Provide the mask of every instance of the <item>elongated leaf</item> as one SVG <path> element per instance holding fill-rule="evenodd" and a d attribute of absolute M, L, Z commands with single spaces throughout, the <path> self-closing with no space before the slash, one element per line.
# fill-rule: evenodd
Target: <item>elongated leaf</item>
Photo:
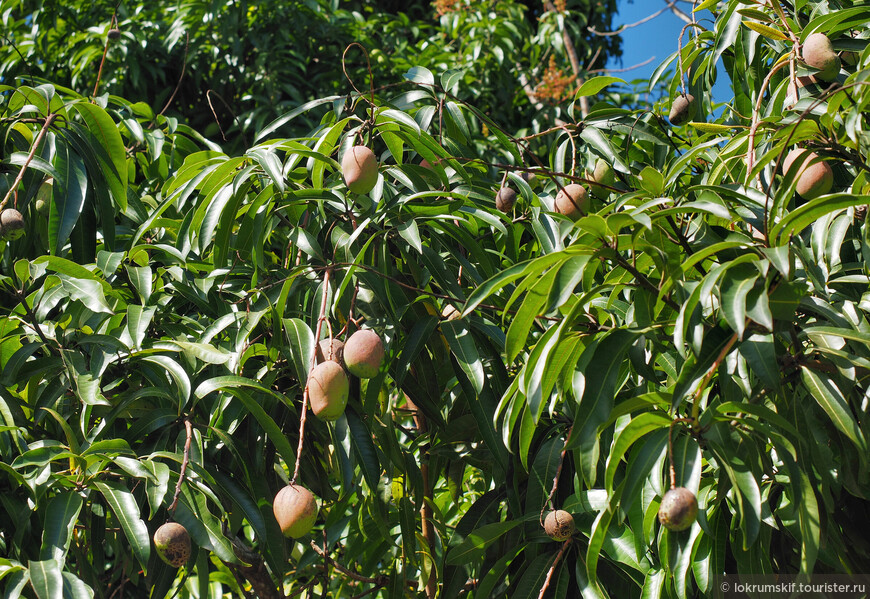
<path fill-rule="evenodd" d="M 441 328 L 450 348 L 461 368 L 466 373 L 476 392 L 480 393 L 483 388 L 485 380 L 484 369 L 474 340 L 466 323 L 461 320 L 441 322 Z"/>
<path fill-rule="evenodd" d="M 529 475 L 529 488 L 526 494 L 526 512 L 537 513 L 544 507 L 550 491 L 554 485 L 554 481 L 565 444 L 563 437 L 553 437 L 541 446 L 535 456 Z"/>
<path fill-rule="evenodd" d="M 605 476 L 605 490 L 610 493 L 613 488 L 613 483 L 617 468 L 622 458 L 632 445 L 636 441 L 655 430 L 669 427 L 672 421 L 661 413 L 649 412 L 632 419 L 622 430 L 617 438 L 609 455 Z"/>
<path fill-rule="evenodd" d="M 553 288 L 559 269 L 552 268 L 537 281 L 528 292 L 520 308 L 512 321 L 507 334 L 505 351 L 507 358 L 507 362 L 512 362 L 525 347 L 527 339 L 536 319 L 541 316 L 548 299 L 553 292 Z"/>
<path fill-rule="evenodd" d="M 39 561 L 29 561 L 28 565 L 29 571 L 30 581 L 36 594 L 39 599 L 59 599 L 62 597 L 63 581 L 60 563 L 54 559 L 50 559 Z"/>
<path fill-rule="evenodd" d="M 46 509 L 46 519 L 43 530 L 42 545 L 39 557 L 43 560 L 55 560 L 62 564 L 65 559 L 72 537 L 73 531 L 83 504 L 82 498 L 78 493 L 66 492 L 55 496 L 50 500 Z"/>
<path fill-rule="evenodd" d="M 746 299 L 759 276 L 757 270 L 749 264 L 742 264 L 737 268 L 729 269 L 722 278 L 720 294 L 723 314 L 730 327 L 737 332 L 738 339 L 742 339 L 746 321 Z"/>
<path fill-rule="evenodd" d="M 745 20 L 742 23 L 749 28 L 766 37 L 775 40 L 787 40 L 788 38 L 786 35 L 777 29 L 757 22 Z"/>
<path fill-rule="evenodd" d="M 73 574 L 66 571 L 62 573 L 63 579 L 63 595 L 64 599 L 93 599 L 94 595 L 93 589 L 86 584 L 79 578 Z"/>
<path fill-rule="evenodd" d="M 507 520 L 486 525 L 475 530 L 466 536 L 465 540 L 448 553 L 446 561 L 448 565 L 460 565 L 475 561 L 481 557 L 487 547 L 503 535 L 520 524 L 520 520 Z"/>
<path fill-rule="evenodd" d="M 58 144 L 54 165 L 58 172 L 59 177 L 54 184 L 53 201 L 50 206 L 49 227 L 50 249 L 52 254 L 57 255 L 61 254 L 82 212 L 86 196 L 87 186 L 87 175 L 83 160 L 65 144 Z"/>
<path fill-rule="evenodd" d="M 242 402 L 247 410 L 257 421 L 287 464 L 295 464 L 295 452 L 287 438 L 273 419 L 263 408 L 244 388 L 251 388 L 270 395 L 272 392 L 255 382 L 243 377 L 226 376 L 224 377 L 216 377 L 203 382 L 197 388 L 194 395 L 198 400 L 216 390 L 222 390 L 231 394 Z"/>
<path fill-rule="evenodd" d="M 615 491 L 609 495 L 607 505 L 598 515 L 593 523 L 589 543 L 586 554 L 586 573 L 590 584 L 597 585 L 597 565 L 611 522 L 616 511 L 616 507 L 622 490 L 620 486 Z"/>
<path fill-rule="evenodd" d="M 135 348 L 140 349 L 145 338 L 147 331 L 156 312 L 156 307 L 143 307 L 139 305 L 130 303 L 127 308 L 127 330 L 131 337 Z"/>
<path fill-rule="evenodd" d="M 376 449 L 373 442 L 371 433 L 363 421 L 352 407 L 348 407 L 345 414 L 351 435 L 352 447 L 361 467 L 365 479 L 371 489 L 376 489 L 380 477 L 381 467 L 378 458 Z"/>
<path fill-rule="evenodd" d="M 475 594 L 483 598 L 487 598 L 492 596 L 491 594 L 494 588 L 504 576 L 507 569 L 514 560 L 525 550 L 526 546 L 522 544 L 509 550 L 491 567 L 487 569 L 485 576 L 481 579 Z"/>
<path fill-rule="evenodd" d="M 113 482 L 102 482 L 94 481 L 94 485 L 106 499 L 123 531 L 129 543 L 133 553 L 143 570 L 147 571 L 148 562 L 150 555 L 151 545 L 147 527 L 145 523 L 141 518 L 138 504 L 129 489 L 121 483 Z"/>
<path fill-rule="evenodd" d="M 71 278 L 65 275 L 58 275 L 61 281 L 63 288 L 72 300 L 80 301 L 89 309 L 94 312 L 111 314 L 112 311 L 108 304 L 104 294 L 102 285 L 98 281 L 87 279 Z"/>
<path fill-rule="evenodd" d="M 751 371 L 770 389 L 778 389 L 781 384 L 780 380 L 782 375 L 777 364 L 775 348 L 772 335 L 755 334 L 750 336 L 740 344 L 739 350 L 746 360 Z"/>
<path fill-rule="evenodd" d="M 831 194 L 810 201 L 792 211 L 772 227 L 770 233 L 771 240 L 776 240 L 775 245 L 781 245 L 780 240 L 801 231 L 824 216 L 846 208 L 870 204 L 870 196 L 845 194 Z"/>
<path fill-rule="evenodd" d="M 548 552 L 537 556 L 528 564 L 525 571 L 513 590 L 511 595 L 511 599 L 535 599 L 539 596 L 542 589 L 548 573 L 557 556 L 557 552 Z"/>
<path fill-rule="evenodd" d="M 170 357 L 162 355 L 152 355 L 141 358 L 145 361 L 151 362 L 165 369 L 176 383 L 177 392 L 177 396 L 179 400 L 179 410 L 183 410 L 191 395 L 191 384 L 189 376 L 181 365 Z"/>
<path fill-rule="evenodd" d="M 615 83 L 625 83 L 625 80 L 610 76 L 599 76 L 586 80 L 578 90 L 575 96 L 575 100 L 580 97 L 585 96 L 591 96 L 597 94 L 606 87 Z"/>
<path fill-rule="evenodd" d="M 56 256 L 47 256 L 45 255 L 33 260 L 33 264 L 38 265 L 45 264 L 48 271 L 66 275 L 71 278 L 76 279 L 87 279 L 99 282 L 106 291 L 111 290 L 111 285 L 109 284 L 96 273 L 87 268 L 67 259 Z"/>
<path fill-rule="evenodd" d="M 100 167 L 101 174 L 105 178 L 114 201 L 122 212 L 127 210 L 127 186 L 128 182 L 126 152 L 121 136 L 115 123 L 107 113 L 97 105 L 89 102 L 81 102 L 73 105 L 83 119 L 91 136 L 92 145 L 91 149 Z"/>
<path fill-rule="evenodd" d="M 287 337 L 288 344 L 286 349 L 290 354 L 289 358 L 294 367 L 298 380 L 301 382 L 307 381 L 309 371 L 311 366 L 311 362 L 314 351 L 314 334 L 307 324 L 302 320 L 294 318 L 282 320 L 284 330 Z"/>
<path fill-rule="evenodd" d="M 867 456 L 867 443 L 862 431 L 850 409 L 843 394 L 832 380 L 823 375 L 812 370 L 806 366 L 802 366 L 802 379 L 810 392 L 817 402 L 828 415 L 836 428 L 849 438 L 859 451 L 859 456 Z"/>
<path fill-rule="evenodd" d="M 570 450 L 578 448 L 582 451 L 589 451 L 597 441 L 598 427 L 606 421 L 612 408 L 619 375 L 626 352 L 635 339 L 635 333 L 621 329 L 612 332 L 599 343 L 590 362 L 591 367 L 587 367 L 585 373 L 586 383 L 582 398 L 577 398 L 579 402 L 578 415 L 567 445 Z M 586 476 L 592 477 L 591 470 L 586 470 Z"/>

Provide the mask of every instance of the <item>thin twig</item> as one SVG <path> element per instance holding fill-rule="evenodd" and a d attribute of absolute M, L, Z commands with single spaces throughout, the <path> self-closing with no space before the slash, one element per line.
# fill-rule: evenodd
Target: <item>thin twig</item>
<path fill-rule="evenodd" d="M 627 72 L 644 66 L 654 61 L 657 56 L 653 55 L 645 61 L 638 63 L 629 67 L 617 69 L 607 68 L 592 69 L 587 71 L 587 73 L 597 73 L 601 72 L 608 73 L 618 73 Z"/>
<path fill-rule="evenodd" d="M 186 471 L 189 463 L 190 449 L 192 438 L 192 426 L 191 421 L 187 418 L 185 418 L 186 439 L 183 452 L 183 458 L 179 475 L 174 494 L 173 500 L 168 509 L 171 514 L 175 512 L 183 483 L 185 479 Z"/>
<path fill-rule="evenodd" d="M 676 0 L 669 0 L 668 5 L 654 13 L 647 16 L 636 22 L 622 26 L 616 30 L 604 32 L 600 32 L 591 27 L 587 27 L 587 30 L 594 35 L 602 37 L 606 37 L 619 35 L 628 29 L 636 27 L 645 23 L 659 16 L 674 7 Z"/>
<path fill-rule="evenodd" d="M 727 342 L 716 358 L 697 389 L 693 397 L 692 415 L 691 419 L 695 427 L 697 427 L 700 410 L 700 397 L 714 375 L 723 360 L 736 342 L 738 337 L 736 331 Z"/>
<path fill-rule="evenodd" d="M 671 4 L 670 7 L 671 12 L 686 23 L 690 23 L 695 22 L 695 12 L 692 13 L 691 17 L 681 10 L 675 4 Z M 693 7 L 694 7 L 697 1 L 697 0 L 692 1 Z"/>
<path fill-rule="evenodd" d="M 346 568 L 336 561 L 322 548 L 314 541 L 311 540 L 309 545 L 326 561 L 334 568 L 341 573 L 351 579 L 360 582 L 381 586 L 385 586 L 389 581 L 388 577 L 381 575 L 373 578 L 361 575 Z"/>
<path fill-rule="evenodd" d="M 242 135 L 243 140 L 246 146 L 247 144 L 247 139 L 241 124 L 232 108 L 221 95 L 213 90 L 209 89 L 206 93 L 206 97 L 210 108 L 221 133 L 223 140 L 228 141 L 219 121 L 210 98 L 210 94 L 214 94 L 220 100 L 230 113 L 234 121 L 237 125 Z"/>
<path fill-rule="evenodd" d="M 346 64 L 345 57 L 350 48 L 357 45 L 363 52 L 366 59 L 369 76 L 370 92 L 370 98 L 369 102 L 371 111 L 370 122 L 374 124 L 374 112 L 376 108 L 375 99 L 373 76 L 371 65 L 367 49 L 360 42 L 351 42 L 344 50 L 341 61 L 343 73 L 353 89 L 363 98 L 365 93 L 358 89 L 346 69 Z"/>
<path fill-rule="evenodd" d="M 686 30 L 691 27 L 695 27 L 703 29 L 700 25 L 693 23 L 687 23 L 681 30 L 678 40 L 678 62 L 680 74 L 680 83 L 683 97 L 687 96 L 687 93 L 685 79 L 685 71 L 683 61 L 683 46 L 682 39 Z"/>
<path fill-rule="evenodd" d="M 105 43 L 101 61 L 99 66 L 97 78 L 94 89 L 93 94 L 93 100 L 97 97 L 98 90 L 101 80 L 102 73 L 106 58 L 109 45 L 111 41 L 107 35 Z M 110 28 L 114 27 L 116 22 L 116 15 L 113 14 L 110 25 Z"/>
<path fill-rule="evenodd" d="M 567 452 L 568 442 L 571 437 L 573 430 L 573 423 L 566 436 L 562 451 L 560 455 L 558 466 L 553 480 L 553 484 L 547 499 L 542 507 L 539 517 L 539 521 L 542 527 L 544 526 L 544 513 L 548 505 L 552 508 L 556 508 L 551 501 L 557 491 L 558 487 L 558 483 L 561 473 L 565 456 Z"/>
<path fill-rule="evenodd" d="M 672 434 L 674 425 L 681 423 L 689 423 L 694 422 L 689 418 L 677 418 L 672 421 L 669 427 L 668 440 L 668 455 L 669 463 L 670 485 L 671 490 L 676 488 L 676 477 L 673 458 L 673 449 Z"/>
<path fill-rule="evenodd" d="M 44 124 L 37 137 L 33 145 L 27 158 L 4 198 L 0 204 L 0 210 L 3 209 L 21 181 L 41 142 L 48 128 L 58 115 L 54 113 L 50 113 L 46 118 Z M 17 200 L 16 205 L 17 208 Z"/>
<path fill-rule="evenodd" d="M 762 102 L 766 90 L 774 74 L 784 66 L 790 63 L 786 60 L 778 63 L 773 66 L 764 79 L 755 104 L 752 117 L 752 123 L 749 131 L 748 142 L 748 146 L 746 184 L 748 186 L 750 182 L 750 178 L 755 162 L 755 136 L 760 125 L 761 119 L 760 115 Z"/>
<path fill-rule="evenodd" d="M 570 544 L 572 543 L 572 539 L 570 536 L 563 544 L 553 563 L 548 570 L 545 580 L 538 595 L 538 599 L 543 599 L 549 586 L 556 567 L 561 560 Z"/>
<path fill-rule="evenodd" d="M 291 485 L 295 484 L 299 474 L 303 449 L 305 427 L 309 397 L 310 379 L 310 374 L 306 381 L 303 393 L 300 421 L 298 446 L 293 476 L 290 482 Z M 329 290 L 329 282 L 332 271 L 332 267 L 328 267 L 324 273 L 323 281 L 322 285 L 323 289 L 321 305 L 318 319 L 316 325 L 314 344 L 315 351 L 312 354 L 311 361 L 309 367 L 309 373 L 314 368 L 316 361 L 317 348 L 320 340 L 321 335 L 322 323 L 326 317 L 325 315 Z"/>
<path fill-rule="evenodd" d="M 179 89 L 186 71 L 186 64 L 189 41 L 189 32 L 185 32 L 186 38 L 186 42 L 184 51 L 184 55 L 182 63 L 182 70 L 175 88 L 163 108 L 158 114 L 158 116 L 163 115 L 171 104 Z"/>

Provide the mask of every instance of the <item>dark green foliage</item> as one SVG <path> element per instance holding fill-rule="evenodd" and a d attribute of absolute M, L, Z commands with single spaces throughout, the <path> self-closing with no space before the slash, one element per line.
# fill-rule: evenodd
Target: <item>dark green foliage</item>
<path fill-rule="evenodd" d="M 472 63 L 446 65 L 432 58 L 454 46 L 433 44 L 414 65 L 409 45 L 391 55 L 373 102 L 365 85 L 356 93 L 337 75 L 347 39 L 323 38 L 330 68 L 311 68 L 304 93 L 251 98 L 242 125 L 226 144 L 199 113 L 191 126 L 178 107 L 204 108 L 194 91 L 161 116 L 164 99 L 100 94 L 96 99 L 26 76 L 41 63 L 7 59 L 1 111 L 3 201 L 23 213 L 25 236 L 0 242 L 0 573 L 7 596 L 107 598 L 123 585 L 128 596 L 185 597 L 300 594 L 379 597 L 537 597 L 546 583 L 548 597 L 709 597 L 722 573 L 849 573 L 870 571 L 870 550 L 860 533 L 868 529 L 868 379 L 869 367 L 866 107 L 869 103 L 866 12 L 810 2 L 787 14 L 788 32 L 772 9 L 751 11 L 732 0 L 683 47 L 688 88 L 699 102 L 693 122 L 675 131 L 664 122 L 670 100 L 635 111 L 640 93 L 622 94 L 615 78 L 590 78 L 571 97 L 536 114 L 544 134 L 531 137 L 513 121 L 526 105 L 499 104 L 497 81 L 516 77 L 511 63 L 480 81 Z M 385 358 L 372 379 L 350 378 L 347 409 L 333 422 L 307 416 L 301 445 L 305 388 L 319 339 L 346 339 L 358 328 L 373 329 L 384 342 Z M 791 101 L 789 61 L 775 65 L 803 32 L 823 27 L 837 48 L 861 53 L 828 91 L 805 87 Z M 834 192 L 804 201 L 778 165 L 797 144 L 834 164 Z M 614 167 L 613 183 L 574 222 L 553 212 L 558 190 L 594 170 L 599 159 Z M 274 497 L 292 481 L 317 496 L 313 529 L 295 541 L 285 538 L 273 512 Z M 365 195 L 347 194 L 339 163 L 345 149 L 362 142 L 379 158 L 378 183 Z M 671 485 L 684 488 L 698 499 L 698 519 L 678 533 L 656 522 L 661 500 Z M 170 519 L 191 535 L 191 557 L 178 572 L 152 551 L 152 534 Z M 361 3 L 352 29 L 390 34 L 412 22 Z M 734 82 L 735 102 L 718 113 L 707 95 L 720 55 Z M 548 538 L 541 522 L 555 508 L 572 514 L 576 531 L 563 545 Z M 136 62 L 143 78 L 151 63 L 134 53 L 117 59 L 128 71 L 109 70 L 103 89 L 123 92 Z M 69 69 L 72 54 L 57 53 L 56 72 L 90 94 L 89 69 Z M 470 8 L 438 26 L 486 27 L 499 21 Z M 118 48 L 147 37 L 122 5 Z M 494 191 L 509 184 L 520 196 L 510 215 L 497 210 Z M 313 1 L 302 3 L 334 27 L 349 15 Z M 677 95 L 679 75 L 663 80 L 674 54 L 650 83 Z M 49 8 L 54 19 L 85 20 L 91 13 Z M 322 83 L 339 94 L 300 107 Z M 190 68 L 208 52 L 205 41 L 190 52 Z M 194 19 L 195 1 L 170 17 Z M 268 70 L 244 85 L 269 87 Z M 278 2 L 233 10 L 280 11 Z M 237 38 L 258 39 L 250 26 Z M 541 14 L 541 28 L 559 21 Z"/>

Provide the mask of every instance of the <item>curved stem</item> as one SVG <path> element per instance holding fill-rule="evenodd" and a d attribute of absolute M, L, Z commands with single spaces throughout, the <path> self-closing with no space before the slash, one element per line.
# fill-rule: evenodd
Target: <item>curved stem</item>
<path fill-rule="evenodd" d="M 543 528 L 544 512 L 548 505 L 554 509 L 555 507 L 552 502 L 552 499 L 557 491 L 558 487 L 558 483 L 563 466 L 565 456 L 567 452 L 568 441 L 570 440 L 573 432 L 573 423 L 567 433 L 562 451 L 560 455 L 558 466 L 554 477 L 552 486 L 547 499 L 543 506 L 539 515 L 539 522 Z"/>
<path fill-rule="evenodd" d="M 190 449 L 192 438 L 192 422 L 187 418 L 184 420 L 186 432 L 186 439 L 183 452 L 183 458 L 179 474 L 179 478 L 175 490 L 173 500 L 168 509 L 171 514 L 175 512 L 183 483 L 185 479 L 186 471 L 189 463 Z"/>
<path fill-rule="evenodd" d="M 543 599 L 545 596 L 552 579 L 552 577 L 556 567 L 563 557 L 567 549 L 572 542 L 572 538 L 568 538 L 562 545 L 560 550 L 548 571 L 541 589 L 538 595 L 538 599 Z"/>
<path fill-rule="evenodd" d="M 46 118 L 42 128 L 39 133 L 31 149 L 29 154 L 22 167 L 9 189 L 7 193 L 0 204 L 0 210 L 3 209 L 21 181 L 41 142 L 46 132 L 49 127 L 58 116 L 54 113 L 50 113 Z"/>
<path fill-rule="evenodd" d="M 309 376 L 304 387 L 299 430 L 299 437 L 293 475 L 290 484 L 295 484 L 299 473 L 303 449 L 305 428 L 309 398 L 309 394 L 310 376 Z M 316 363 L 316 353 L 320 338 L 322 323 L 326 318 L 325 314 L 326 310 L 330 279 L 332 268 L 328 267 L 324 273 L 322 298 L 320 310 L 315 333 L 314 346 L 309 367 L 309 374 Z"/>
<path fill-rule="evenodd" d="M 673 457 L 673 442 L 672 437 L 673 429 L 676 424 L 687 423 L 693 422 L 693 420 L 689 418 L 677 418 L 672 421 L 669 427 L 668 436 L 668 455 L 669 465 L 670 485 L 670 489 L 676 489 L 676 478 Z"/>

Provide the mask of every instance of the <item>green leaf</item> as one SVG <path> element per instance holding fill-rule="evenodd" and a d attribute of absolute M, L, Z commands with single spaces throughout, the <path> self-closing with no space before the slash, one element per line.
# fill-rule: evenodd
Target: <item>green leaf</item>
<path fill-rule="evenodd" d="M 153 274 L 152 269 L 148 266 L 139 267 L 130 265 L 124 265 L 132 284 L 140 296 L 143 306 L 148 303 L 152 293 L 153 285 L 152 280 Z"/>
<path fill-rule="evenodd" d="M 613 405 L 616 388 L 624 357 L 629 347 L 637 338 L 633 332 L 623 329 L 618 329 L 609 333 L 594 349 L 594 354 L 585 371 L 585 390 L 581 398 L 577 398 L 579 406 L 572 434 L 568 442 L 568 449 L 579 449 L 586 452 L 597 439 L 598 427 L 607 420 Z"/>
<path fill-rule="evenodd" d="M 65 275 L 58 275 L 62 286 L 71 299 L 80 301 L 89 309 L 94 312 L 112 314 L 112 311 L 107 302 L 104 294 L 102 285 L 97 281 L 89 279 L 85 279 L 71 278 Z"/>
<path fill-rule="evenodd" d="M 509 327 L 505 344 L 506 362 L 511 363 L 525 347 L 527 339 L 536 319 L 541 316 L 548 299 L 551 296 L 559 269 L 554 267 L 548 271 L 529 289 L 527 294 Z"/>
<path fill-rule="evenodd" d="M 510 599 L 536 599 L 539 595 L 545 581 L 548 573 L 557 556 L 558 552 L 548 552 L 537 556 L 529 563 L 515 587 Z"/>
<path fill-rule="evenodd" d="M 809 201 L 789 213 L 771 228 L 769 235 L 773 245 L 781 245 L 791 236 L 801 231 L 826 215 L 851 207 L 870 204 L 870 196 L 846 194 L 829 194 Z"/>
<path fill-rule="evenodd" d="M 526 548 L 526 544 L 519 544 L 506 552 L 495 564 L 487 569 L 485 574 L 480 581 L 475 594 L 483 598 L 491 597 L 493 589 L 504 576 L 507 569 Z"/>
<path fill-rule="evenodd" d="M 539 513 L 545 506 L 548 496 L 551 491 L 565 445 L 563 437 L 556 436 L 546 441 L 537 451 L 529 473 L 529 481 L 526 496 L 525 510 L 529 513 Z"/>
<path fill-rule="evenodd" d="M 616 439 L 608 457 L 608 461 L 605 476 L 605 489 L 609 494 L 612 490 L 616 470 L 622 458 L 625 454 L 636 441 L 656 430 L 669 427 L 672 420 L 663 414 L 652 412 L 648 412 L 633 418 L 622 430 Z"/>
<path fill-rule="evenodd" d="M 779 30 L 761 23 L 745 20 L 744 19 L 743 24 L 754 31 L 770 39 L 781 41 L 789 40 L 788 36 L 783 33 Z"/>
<path fill-rule="evenodd" d="M 150 538 L 146 524 L 141 518 L 139 507 L 133 495 L 123 483 L 94 481 L 93 485 L 105 497 L 128 541 L 133 553 L 143 570 L 147 571 L 151 548 Z"/>
<path fill-rule="evenodd" d="M 737 347 L 745 359 L 750 369 L 768 389 L 778 389 L 781 384 L 781 372 L 778 364 L 773 336 L 768 334 L 752 334 Z"/>
<path fill-rule="evenodd" d="M 143 343 L 146 337 L 147 331 L 156 312 L 156 307 L 145 307 L 130 303 L 127 308 L 127 331 L 130 335 L 134 348 L 141 349 Z"/>
<path fill-rule="evenodd" d="M 358 460 L 367 483 L 370 489 L 376 489 L 380 478 L 381 466 L 379 462 L 377 452 L 372 439 L 372 435 L 368 428 L 352 406 L 348 406 L 345 412 L 353 450 Z"/>
<path fill-rule="evenodd" d="M 39 599 L 58 599 L 62 597 L 63 581 L 61 570 L 61 565 L 57 560 L 49 559 L 50 560 L 34 561 L 32 560 L 28 562 L 30 581 L 36 594 Z"/>
<path fill-rule="evenodd" d="M 105 291 L 111 290 L 111 285 L 98 275 L 87 268 L 69 260 L 60 257 L 54 256 L 43 255 L 32 261 L 34 265 L 38 265 L 45 264 L 47 270 L 61 274 L 73 279 L 80 279 L 91 280 L 99 282 Z"/>
<path fill-rule="evenodd" d="M 618 487 L 615 492 L 609 494 L 607 505 L 598 515 L 595 519 L 592 525 L 591 533 L 586 555 L 586 573 L 591 584 L 597 585 L 597 567 L 599 558 L 602 552 L 602 548 L 605 540 L 621 494 L 621 488 Z"/>
<path fill-rule="evenodd" d="M 232 358 L 232 354 L 224 350 L 217 348 L 212 345 L 205 343 L 199 343 L 180 341 L 171 342 L 183 350 L 186 355 L 200 360 L 205 363 L 214 365 L 225 364 Z"/>
<path fill-rule="evenodd" d="M 696 122 L 692 121 L 687 124 L 696 129 L 705 133 L 712 133 L 716 134 L 723 133 L 728 133 L 735 127 L 716 123 Z"/>
<path fill-rule="evenodd" d="M 759 277 L 757 269 L 749 264 L 742 264 L 735 268 L 728 269 L 722 278 L 720 285 L 720 296 L 723 313 L 727 322 L 738 335 L 738 339 L 742 339 L 746 323 L 746 299 Z"/>
<path fill-rule="evenodd" d="M 190 379 L 183 367 L 170 357 L 162 355 L 146 355 L 141 360 L 153 363 L 165 369 L 176 383 L 177 395 L 179 402 L 179 411 L 183 410 L 191 396 L 191 384 Z"/>
<path fill-rule="evenodd" d="M 117 126 L 108 114 L 97 105 L 89 102 L 80 102 L 73 105 L 83 119 L 91 136 L 91 148 L 100 167 L 101 174 L 108 184 L 110 192 L 115 203 L 122 212 L 127 210 L 127 186 L 128 182 L 126 152 L 125 147 Z"/>
<path fill-rule="evenodd" d="M 68 492 L 56 495 L 49 501 L 45 511 L 45 523 L 43 528 L 42 545 L 39 557 L 43 560 L 55 560 L 63 564 L 68 551 L 73 531 L 83 504 L 82 498 L 78 493 Z"/>
<path fill-rule="evenodd" d="M 729 455 L 721 447 L 715 446 L 714 450 L 719 460 L 725 460 L 721 464 L 732 484 L 735 490 L 734 497 L 740 521 L 738 525 L 743 537 L 742 550 L 747 551 L 755 542 L 759 533 L 761 521 L 762 497 L 757 481 L 748 464 L 742 459 L 735 455 Z"/>
<path fill-rule="evenodd" d="M 835 427 L 848 437 L 859 451 L 859 456 L 867 456 L 867 443 L 862 431 L 845 398 L 833 380 L 805 366 L 801 366 L 801 372 L 803 381 L 810 393 L 830 418 Z"/>
<path fill-rule="evenodd" d="M 432 88 L 435 83 L 434 75 L 426 67 L 416 66 L 410 68 L 403 76 L 407 80 Z"/>
<path fill-rule="evenodd" d="M 575 95 L 575 102 L 579 97 L 590 96 L 597 94 L 610 85 L 617 83 L 626 83 L 625 81 L 619 78 L 610 76 L 598 76 L 587 80 L 580 87 Z"/>
<path fill-rule="evenodd" d="M 72 573 L 68 572 L 63 572 L 63 595 L 64 599 L 94 599 L 94 590 Z"/>
<path fill-rule="evenodd" d="M 314 353 L 314 333 L 304 321 L 294 318 L 281 320 L 288 342 L 285 351 L 290 353 L 289 359 L 293 365 L 297 378 L 301 382 L 307 381 Z"/>
<path fill-rule="evenodd" d="M 278 452 L 288 465 L 295 463 L 295 453 L 286 436 L 272 418 L 254 398 L 242 388 L 252 388 L 266 394 L 276 395 L 272 391 L 255 382 L 243 377 L 231 376 L 223 377 L 216 377 L 202 382 L 195 391 L 194 395 L 197 399 L 201 399 L 213 391 L 226 391 L 241 401 L 250 414 L 256 419 L 274 445 Z"/>
<path fill-rule="evenodd" d="M 461 320 L 443 321 L 440 326 L 451 350 L 460 366 L 468 377 L 477 393 L 482 391 L 485 381 L 484 367 L 479 355 L 475 342 L 466 323 Z"/>
<path fill-rule="evenodd" d="M 449 551 L 445 562 L 449 565 L 460 565 L 476 561 L 482 557 L 487 547 L 513 528 L 520 524 L 521 520 L 509 520 L 485 525 L 476 529 L 465 538 L 460 544 Z"/>
<path fill-rule="evenodd" d="M 65 144 L 59 144 L 55 156 L 54 165 L 58 172 L 58 177 L 54 184 L 53 200 L 50 206 L 48 231 L 50 242 L 49 248 L 52 254 L 57 255 L 61 254 L 83 210 L 87 191 L 87 175 L 83 160 Z"/>
<path fill-rule="evenodd" d="M 214 552 L 218 558 L 229 563 L 236 564 L 240 563 L 233 550 L 231 544 L 224 534 L 220 523 L 208 508 L 208 502 L 204 494 L 193 489 L 188 485 L 184 485 L 182 493 L 182 499 L 177 506 L 177 510 L 174 516 L 188 531 L 193 541 L 202 548 Z"/>

